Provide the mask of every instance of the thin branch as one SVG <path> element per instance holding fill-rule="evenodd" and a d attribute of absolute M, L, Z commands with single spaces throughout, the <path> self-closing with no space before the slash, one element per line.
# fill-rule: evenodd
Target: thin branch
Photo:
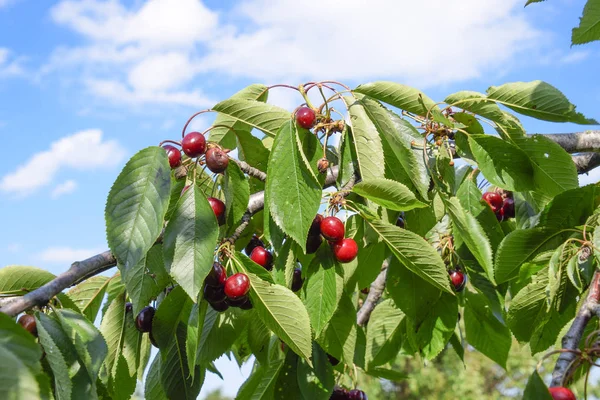
<path fill-rule="evenodd" d="M 261 181 L 265 182 L 267 177 L 266 173 L 256 168 L 251 166 L 245 162 L 230 157 L 230 161 L 232 161 L 236 163 L 240 168 L 243 172 Z"/>
<path fill-rule="evenodd" d="M 361 326 L 365 325 L 368 321 L 376 305 L 384 292 L 387 275 L 387 271 L 390 260 L 388 257 L 383 263 L 381 271 L 371 286 L 367 297 L 361 308 L 359 310 L 357 314 L 357 324 Z"/>
<path fill-rule="evenodd" d="M 544 134 L 540 135 L 553 141 L 559 145 L 566 151 L 571 154 L 575 153 L 592 152 L 600 152 L 600 130 L 589 130 L 589 131 L 570 133 Z M 526 136 L 530 137 L 534 137 L 540 134 L 533 134 Z"/>

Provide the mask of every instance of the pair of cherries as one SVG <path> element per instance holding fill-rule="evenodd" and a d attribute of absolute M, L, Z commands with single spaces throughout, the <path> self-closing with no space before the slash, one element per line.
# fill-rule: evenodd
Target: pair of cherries
<path fill-rule="evenodd" d="M 199 132 L 190 132 L 184 136 L 181 144 L 183 152 L 190 158 L 195 158 L 201 156 L 206 153 L 205 159 L 208 169 L 214 173 L 222 173 L 228 168 L 229 159 L 225 151 L 216 145 L 212 145 L 206 150 L 207 145 L 206 140 L 203 134 Z M 176 168 L 180 166 L 182 161 L 181 151 L 174 146 L 165 144 L 164 148 L 167 154 L 171 168 Z"/>
<path fill-rule="evenodd" d="M 250 289 L 250 284 L 248 276 L 242 273 L 237 273 L 228 277 L 224 268 L 220 263 L 215 262 L 204 282 L 204 297 L 209 303 L 213 309 L 219 312 L 223 312 L 230 307 L 238 307 L 242 309 L 251 309 L 252 305 L 249 298 L 248 293 Z"/>
<path fill-rule="evenodd" d="M 336 386 L 333 391 L 332 395 L 330 396 L 330 400 L 368 400 L 367 394 L 363 391 L 358 389 L 348 390 L 342 387 Z"/>
<path fill-rule="evenodd" d="M 352 261 L 356 258 L 358 250 L 358 244 L 351 238 L 344 238 L 345 234 L 345 228 L 343 222 L 338 218 L 334 216 L 324 217 L 318 213 L 313 220 L 309 233 L 307 241 L 307 253 L 314 252 L 319 246 L 308 248 L 312 237 L 318 237 L 322 236 L 329 241 L 336 259 L 342 263 L 347 263 Z"/>
<path fill-rule="evenodd" d="M 488 204 L 497 217 L 498 221 L 502 221 L 506 219 L 515 217 L 515 213 L 514 200 L 509 196 L 503 198 L 499 193 L 495 192 L 487 192 L 482 195 L 482 199 Z"/>

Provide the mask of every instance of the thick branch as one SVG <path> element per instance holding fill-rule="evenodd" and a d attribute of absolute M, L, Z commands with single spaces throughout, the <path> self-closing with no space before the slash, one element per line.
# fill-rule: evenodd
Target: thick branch
<path fill-rule="evenodd" d="M 368 296 L 357 314 L 357 324 L 361 326 L 365 325 L 368 321 L 377 303 L 381 297 L 385 289 L 385 285 L 387 276 L 387 271 L 390 261 L 388 257 L 383 263 L 381 271 L 378 276 L 372 284 L 370 288 Z"/>
<path fill-rule="evenodd" d="M 544 137 L 549 139 L 560 145 L 563 149 L 569 153 L 600 152 L 600 130 L 591 130 L 589 131 L 572 133 L 550 134 L 543 134 Z M 528 135 L 528 137 L 535 137 L 536 133 L 532 135 Z"/>
<path fill-rule="evenodd" d="M 236 163 L 244 173 L 248 174 L 248 175 L 260 180 L 261 181 L 265 182 L 267 177 L 266 173 L 256 168 L 251 166 L 245 162 L 230 157 L 230 161 L 232 161 Z"/>
<path fill-rule="evenodd" d="M 582 174 L 587 173 L 593 169 L 600 166 L 600 153 L 593 153 L 585 153 L 574 155 L 572 157 L 574 163 L 577 169 L 578 174 Z"/>
<path fill-rule="evenodd" d="M 563 349 L 574 350 L 578 349 L 586 326 L 597 310 L 600 300 L 600 271 L 596 270 L 590 285 L 588 295 L 576 316 L 570 328 L 562 340 L 562 345 Z M 556 363 L 552 376 L 551 386 L 563 386 L 568 383 L 563 381 L 565 377 L 570 375 L 570 367 L 577 356 L 572 352 L 562 352 Z"/>

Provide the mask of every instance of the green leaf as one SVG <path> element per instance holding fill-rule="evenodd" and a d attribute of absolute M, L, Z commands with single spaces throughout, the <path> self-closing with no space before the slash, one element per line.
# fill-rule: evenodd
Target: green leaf
<path fill-rule="evenodd" d="M 427 314 L 424 310 L 429 310 L 438 300 L 441 294 L 440 290 L 429 283 L 405 267 L 396 259 L 391 259 L 388 269 L 386 283 L 386 287 L 391 297 L 400 310 L 418 326 L 426 318 Z"/>
<path fill-rule="evenodd" d="M 495 122 L 504 122 L 504 116 L 501 110 L 495 102 L 490 100 L 484 94 L 472 91 L 461 91 L 450 95 L 443 101 L 446 103 L 476 114 Z"/>
<path fill-rule="evenodd" d="M 19 359 L 17 355 L 13 353 L 6 347 L 0 345 L 0 380 L 2 383 L 0 386 L 0 398 L 12 400 L 35 400 L 40 399 L 40 392 L 38 384 L 31 370 Z"/>
<path fill-rule="evenodd" d="M 440 112 L 439 108 L 433 100 L 417 89 L 408 86 L 393 82 L 385 81 L 379 81 L 360 85 L 353 91 L 364 94 L 393 106 L 421 116 L 427 115 L 429 110 Z"/>
<path fill-rule="evenodd" d="M 412 232 L 384 222 L 375 218 L 363 207 L 360 208 L 361 215 L 372 229 L 376 232 L 387 245 L 400 262 L 410 270 L 438 288 L 449 293 L 454 294 L 449 283 L 448 273 L 442 260 L 436 250 L 421 237 Z"/>
<path fill-rule="evenodd" d="M 192 307 L 192 301 L 187 295 L 181 286 L 176 286 L 164 299 L 160 304 L 154 316 L 152 323 L 152 334 L 161 351 L 168 348 L 176 335 L 176 331 L 178 328 L 179 322 L 183 321 L 187 323 Z"/>
<path fill-rule="evenodd" d="M 359 244 L 359 249 L 356 260 L 357 266 L 356 271 L 354 275 L 359 288 L 366 288 L 374 281 L 381 271 L 381 267 L 387 255 L 387 246 L 383 243 L 373 243 L 361 248 L 360 237 L 354 236 L 355 241 Z M 344 264 L 344 277 L 349 273 L 348 264 Z"/>
<path fill-rule="evenodd" d="M 306 239 L 310 226 L 318 210 L 321 196 L 321 186 L 312 171 L 300 147 L 297 128 L 293 121 L 289 121 L 282 126 L 274 140 L 273 147 L 270 155 L 265 194 L 269 212 L 276 224 L 297 243 L 305 253 Z"/>
<path fill-rule="evenodd" d="M 358 165 L 355 165 L 363 180 L 369 180 L 384 177 L 384 166 L 383 147 L 379 133 L 376 127 L 369 117 L 361 102 L 352 97 L 343 97 L 348 109 L 350 120 L 350 124 L 352 128 L 351 133 L 353 138 L 352 143 L 354 144 Z"/>
<path fill-rule="evenodd" d="M 383 178 L 364 180 L 354 186 L 352 191 L 382 206 L 391 210 L 402 211 L 408 211 L 417 208 L 427 207 L 427 204 L 420 202 L 413 193 L 404 185 L 398 182 Z"/>
<path fill-rule="evenodd" d="M 196 299 L 203 287 L 204 280 L 212 268 L 214 251 L 216 246 L 219 232 L 216 217 L 204 194 L 195 186 L 184 193 L 172 218 L 169 222 L 165 230 L 163 242 L 166 269 L 173 278 L 185 291 L 191 299 Z"/>
<path fill-rule="evenodd" d="M 236 162 L 231 161 L 228 165 L 227 169 L 225 172 L 223 190 L 225 194 L 225 199 L 227 214 L 227 220 L 230 226 L 236 227 L 241 220 L 247 208 L 250 194 L 250 190 L 248 181 L 246 177 L 239 167 Z"/>
<path fill-rule="evenodd" d="M 547 250 L 553 249 L 559 245 L 564 239 L 565 231 L 542 228 L 535 228 L 524 230 L 516 230 L 507 235 L 499 247 L 496 257 L 495 268 L 495 277 L 497 283 L 503 283 L 518 276 L 519 269 L 522 264 L 530 260 L 536 255 Z"/>
<path fill-rule="evenodd" d="M 105 339 L 108 350 L 107 355 L 104 361 L 104 366 L 107 379 L 112 376 L 119 356 L 122 351 L 125 326 L 125 302 L 124 293 L 120 294 L 109 305 L 107 310 L 103 316 L 100 327 L 100 331 Z M 133 319 L 133 315 L 129 316 Z M 105 383 L 109 382 L 105 379 Z"/>
<path fill-rule="evenodd" d="M 39 361 L 42 355 L 40 348 L 36 343 L 33 335 L 29 334 L 20 324 L 15 323 L 14 319 L 3 313 L 0 313 L 0 348 L 3 347 L 7 349 L 16 356 L 29 368 L 33 370 L 40 370 Z"/>
<path fill-rule="evenodd" d="M 575 111 L 575 106 L 569 102 L 562 92 L 549 84 L 538 80 L 539 81 L 509 83 L 499 86 L 493 86 L 487 89 L 488 98 L 497 102 L 521 114 L 542 120 L 554 122 L 571 122 L 581 124 L 588 124 L 595 125 L 599 124 L 595 120 L 586 118 L 584 115 Z"/>
<path fill-rule="evenodd" d="M 469 344 L 479 351 L 497 363 L 505 369 L 512 342 L 512 338 L 509 329 L 495 317 L 484 296 L 480 294 L 476 294 L 468 292 L 466 295 L 467 302 L 464 310 L 464 318 L 466 337 Z"/>
<path fill-rule="evenodd" d="M 485 271 L 490 281 L 494 282 L 493 256 L 491 246 L 485 232 L 475 217 L 470 213 L 465 212 L 457 198 L 454 197 L 444 201 L 446 209 L 452 220 L 454 232 L 460 236 L 477 261 Z"/>
<path fill-rule="evenodd" d="M 550 393 L 547 386 L 546 386 L 536 370 L 535 369 L 527 382 L 523 396 L 523 400 L 553 400 L 553 397 Z M 529 0 L 528 4 L 535 1 L 536 0 Z"/>
<path fill-rule="evenodd" d="M 270 152 L 265 147 L 261 140 L 254 136 L 249 132 L 237 132 L 238 154 L 239 159 L 262 171 L 267 171 L 268 160 Z M 261 185 L 263 184 L 253 177 L 249 182 L 256 184 L 260 183 Z"/>
<path fill-rule="evenodd" d="M 413 331 L 409 332 L 408 339 L 414 341 L 414 345 L 420 352 L 425 359 L 430 360 L 434 358 L 443 350 L 453 334 L 456 328 L 458 312 L 458 302 L 457 298 L 446 293 L 442 293 L 441 297 L 429 311 L 427 316 L 424 320 L 418 327 L 411 323 L 407 323 L 407 331 L 412 329 Z"/>
<path fill-rule="evenodd" d="M 288 111 L 276 106 L 258 101 L 241 99 L 242 98 L 231 98 L 215 105 L 212 109 L 218 112 L 244 124 L 260 130 L 269 136 L 275 137 L 277 132 L 283 124 L 291 120 L 291 115 Z"/>
<path fill-rule="evenodd" d="M 96 317 L 105 294 L 109 281 L 109 277 L 100 276 L 96 276 L 88 279 L 71 289 L 67 294 L 76 304 L 89 321 L 94 321 Z"/>
<path fill-rule="evenodd" d="M 600 203 L 600 191 L 598 191 L 596 185 L 588 185 L 586 186 L 569 190 L 559 194 L 545 207 L 540 216 L 540 226 L 551 228 L 571 228 L 585 224 L 588 217 L 593 214 Z"/>
<path fill-rule="evenodd" d="M 471 135 L 469 138 L 469 144 L 476 161 L 484 176 L 493 184 L 504 189 L 518 191 L 531 190 L 535 189 L 535 183 L 533 179 L 534 170 L 531 161 L 525 152 L 513 144 L 496 137 L 487 135 Z"/>
<path fill-rule="evenodd" d="M 366 359 L 367 369 L 381 365 L 395 359 L 402 345 L 402 336 L 403 332 L 400 327 L 404 314 L 394 303 L 391 299 L 387 299 L 377 305 L 370 316 L 367 332 Z"/>
<path fill-rule="evenodd" d="M 581 16 L 579 26 L 573 29 L 572 34 L 572 44 L 575 45 L 588 43 L 592 41 L 600 40 L 600 1 L 596 0 L 588 0 L 584 8 L 582 18 Z"/>
<path fill-rule="evenodd" d="M 269 343 L 271 338 L 271 333 L 262 321 L 258 318 L 251 318 L 248 325 L 248 343 L 252 352 L 260 364 L 264 365 L 269 363 L 268 362 Z"/>
<path fill-rule="evenodd" d="M 157 239 L 163 227 L 163 222 L 169 202 L 171 182 L 170 169 L 166 152 L 160 147 L 149 147 L 139 152 L 129 160 L 113 185 L 108 196 L 105 212 L 107 231 L 107 238 L 110 249 L 117 259 L 119 268 L 124 275 L 141 261 Z"/>
<path fill-rule="evenodd" d="M 168 400 L 166 393 L 165 393 L 160 381 L 161 365 L 161 359 L 160 355 L 156 355 L 151 365 L 146 378 L 144 394 L 147 400 Z"/>
<path fill-rule="evenodd" d="M 208 306 L 207 301 L 201 301 L 203 302 L 193 304 L 187 324 L 186 347 L 186 352 L 188 363 L 188 368 L 194 378 L 196 360 L 202 332 Z"/>
<path fill-rule="evenodd" d="M 122 354 L 120 354 L 117 361 L 114 377 L 110 390 L 111 390 L 111 399 L 121 400 L 127 400 L 131 398 L 136 388 L 136 374 L 131 375 L 126 360 Z"/>
<path fill-rule="evenodd" d="M 344 294 L 342 297 L 334 314 L 320 336 L 316 340 L 323 349 L 334 357 L 343 361 L 349 366 L 353 366 L 355 350 L 357 338 L 356 309 L 351 299 L 348 295 Z"/>
<path fill-rule="evenodd" d="M 12 265 L 0 268 L 0 293 L 8 293 L 16 295 L 22 295 L 28 292 L 36 289 L 54 279 L 55 275 L 45 270 L 36 267 Z"/>
<path fill-rule="evenodd" d="M 315 343 L 313 343 L 313 365 L 312 369 L 302 358 L 298 359 L 297 374 L 297 379 L 301 394 L 305 399 L 324 400 L 328 400 L 331 394 L 335 380 L 333 368 L 329 361 L 326 353 Z"/>

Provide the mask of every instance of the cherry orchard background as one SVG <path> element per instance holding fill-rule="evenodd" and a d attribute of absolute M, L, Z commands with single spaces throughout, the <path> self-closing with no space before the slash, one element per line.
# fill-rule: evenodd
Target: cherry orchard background
<path fill-rule="evenodd" d="M 560 88 L 583 113 L 599 119 L 600 81 L 597 76 L 600 45 L 569 48 L 570 29 L 577 24 L 584 0 L 556 0 L 523 8 L 525 0 L 463 0 L 454 3 L 438 0 L 331 0 L 281 1 L 249 0 L 240 2 L 183 0 L 119 1 L 68 1 L 0 0 L 0 136 L 4 148 L 0 171 L 0 265 L 29 264 L 60 272 L 70 264 L 106 248 L 103 213 L 107 192 L 127 158 L 141 148 L 178 136 L 190 113 L 211 106 L 252 82 L 296 84 L 313 79 L 339 79 L 351 86 L 371 80 L 389 79 L 419 87 L 436 100 L 458 90 L 484 91 L 489 86 L 506 82 L 542 79 Z M 236 366 L 222 361 L 217 365 L 229 380 L 224 392 L 232 396 L 243 379 Z M 302 100 L 295 92 L 279 89 L 272 92 L 269 100 L 291 110 Z M 567 124 L 554 126 L 523 118 L 529 132 L 576 131 L 579 127 Z M 204 391 L 222 385 L 219 379 L 210 374 Z M 580 178 L 586 182 L 600 180 L 600 171 Z M 196 128 L 207 127 L 211 120 L 202 118 L 193 123 Z"/>

